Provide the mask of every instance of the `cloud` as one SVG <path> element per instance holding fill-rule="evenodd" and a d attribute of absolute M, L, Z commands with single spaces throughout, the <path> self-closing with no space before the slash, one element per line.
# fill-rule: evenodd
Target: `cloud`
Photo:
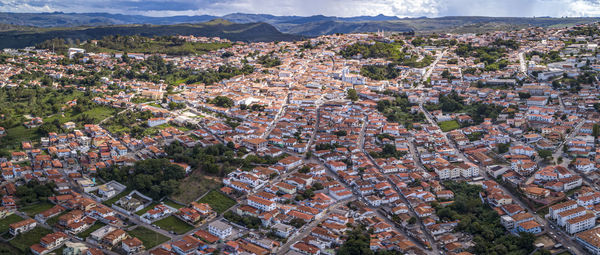
<path fill-rule="evenodd" d="M 54 11 L 71 12 L 103 12 L 160 16 L 185 15 L 223 15 L 236 12 L 281 15 L 296 15 L 301 16 L 316 15 L 343 16 L 376 15 L 381 14 L 400 17 L 437 16 L 465 16 L 469 15 L 514 17 L 519 16 L 600 16 L 600 0 L 0 0 L 0 11 L 7 12 L 50 12 Z"/>

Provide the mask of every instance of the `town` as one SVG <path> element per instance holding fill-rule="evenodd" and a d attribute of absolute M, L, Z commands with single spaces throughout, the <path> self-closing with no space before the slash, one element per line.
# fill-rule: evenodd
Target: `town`
<path fill-rule="evenodd" d="M 76 43 L 55 39 L 27 49 L 5 49 L 0 56 L 0 167 L 2 171 L 0 219 L 0 251 L 11 254 L 275 254 L 279 255 L 366 254 L 600 254 L 600 228 L 596 228 L 600 212 L 600 148 L 596 147 L 600 133 L 599 23 L 565 28 L 535 28 L 474 34 L 417 35 L 386 32 L 324 35 L 301 41 L 244 43 L 218 38 L 187 36 L 160 37 L 116 36 Z M 145 45 L 153 51 L 138 52 L 135 44 Z"/>

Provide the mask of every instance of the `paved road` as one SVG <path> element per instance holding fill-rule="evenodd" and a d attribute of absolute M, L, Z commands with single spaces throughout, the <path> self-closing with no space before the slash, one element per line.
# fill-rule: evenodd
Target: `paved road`
<path fill-rule="evenodd" d="M 520 69 L 521 73 L 527 73 L 527 67 L 524 56 L 524 52 L 522 51 L 518 53 L 519 60 L 520 64 Z"/>
<path fill-rule="evenodd" d="M 418 88 L 422 88 L 424 82 L 428 81 L 427 80 L 431 75 L 435 68 L 437 64 L 442 58 L 445 54 L 446 54 L 447 50 L 442 51 L 444 52 L 439 53 L 437 57 L 434 61 L 429 67 L 422 79 L 423 83 L 422 83 L 418 85 L 417 89 Z"/>

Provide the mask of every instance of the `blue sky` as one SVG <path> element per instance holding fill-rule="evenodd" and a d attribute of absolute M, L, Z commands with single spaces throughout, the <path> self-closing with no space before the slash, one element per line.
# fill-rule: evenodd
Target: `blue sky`
<path fill-rule="evenodd" d="M 343 16 L 376 15 L 381 14 L 402 17 L 413 17 L 426 16 L 430 17 L 447 16 L 511 16 L 515 17 L 548 16 L 558 17 L 567 16 L 600 16 L 600 0 L 0 0 L 0 12 L 51 12 L 55 11 L 70 12 L 101 12 L 148 15 L 153 16 L 196 15 L 208 14 L 213 15 L 222 15 L 237 12 L 282 15 L 297 15 L 304 16 L 321 14 L 331 16 Z"/>

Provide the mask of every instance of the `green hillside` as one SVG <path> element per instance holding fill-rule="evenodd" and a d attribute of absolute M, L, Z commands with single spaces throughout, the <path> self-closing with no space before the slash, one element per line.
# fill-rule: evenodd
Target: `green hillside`
<path fill-rule="evenodd" d="M 120 25 L 110 26 L 88 27 L 50 28 L 32 28 L 25 30 L 15 30 L 0 32 L 0 48 L 21 48 L 29 46 L 33 46 L 44 41 L 55 38 L 62 38 L 68 41 L 98 39 L 112 35 L 139 35 L 149 37 L 157 36 L 188 35 L 225 38 L 234 41 L 256 42 L 257 41 L 280 41 L 301 40 L 301 36 L 286 34 L 280 32 L 274 27 L 265 23 L 257 23 L 239 24 L 221 20 L 216 20 L 205 23 L 195 24 L 161 25 Z"/>

